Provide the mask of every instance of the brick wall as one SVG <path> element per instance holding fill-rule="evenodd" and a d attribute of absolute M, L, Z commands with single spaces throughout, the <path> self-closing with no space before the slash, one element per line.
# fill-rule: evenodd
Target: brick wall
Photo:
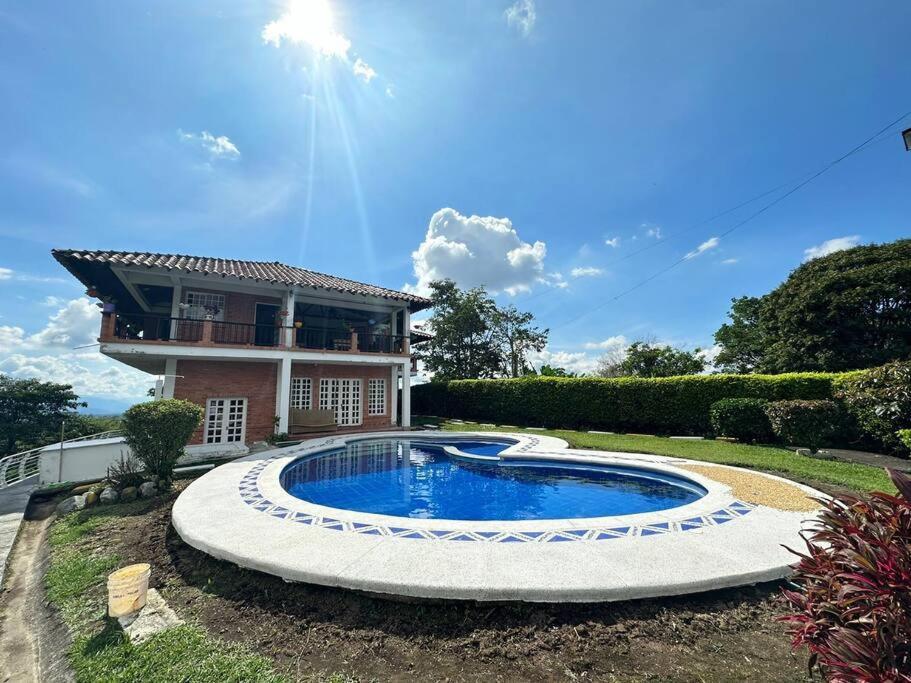
<path fill-rule="evenodd" d="M 243 397 L 247 399 L 246 443 L 264 440 L 273 432 L 276 407 L 277 364 L 268 362 L 177 360 L 174 397 L 191 401 L 205 408 L 209 398 Z M 393 392 L 390 367 L 384 366 L 335 365 L 292 363 L 292 377 L 311 377 L 311 405 L 318 409 L 319 393 L 319 379 L 324 378 L 358 378 L 362 380 L 361 393 L 362 430 L 390 427 L 391 423 L 391 411 Z M 373 378 L 386 379 L 386 415 L 368 415 L 368 380 Z M 191 439 L 190 444 L 203 444 L 203 432 L 201 427 Z"/>
<path fill-rule="evenodd" d="M 176 375 L 174 397 L 191 401 L 200 405 L 205 409 L 209 398 L 243 397 L 247 399 L 246 444 L 263 440 L 274 431 L 277 372 L 277 363 L 259 362 L 178 360 Z M 201 427 L 191 439 L 190 444 L 203 444 L 203 433 Z"/>
<path fill-rule="evenodd" d="M 255 303 L 266 303 L 281 306 L 282 302 L 281 298 L 275 298 L 264 295 L 208 289 L 201 287 L 185 286 L 183 290 L 183 300 L 186 301 L 186 292 L 194 291 L 225 295 L 225 309 L 223 317 L 224 321 L 228 322 L 247 323 L 251 324 L 255 322 Z"/>
<path fill-rule="evenodd" d="M 358 378 L 362 379 L 361 394 L 361 402 L 362 428 L 367 430 L 391 426 L 391 408 L 392 402 L 391 369 L 387 366 L 335 365 L 321 364 L 292 363 L 292 377 L 311 377 L 311 404 L 313 408 L 319 408 L 319 379 L 324 378 Z M 368 415 L 368 380 L 374 378 L 386 380 L 386 415 Z"/>

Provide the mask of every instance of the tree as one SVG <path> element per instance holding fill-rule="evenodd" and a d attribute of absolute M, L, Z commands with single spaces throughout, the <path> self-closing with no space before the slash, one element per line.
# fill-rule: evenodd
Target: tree
<path fill-rule="evenodd" d="M 569 371 L 562 367 L 552 366 L 547 364 L 543 364 L 540 369 L 539 376 L 564 377 L 577 377 L 576 373 Z"/>
<path fill-rule="evenodd" d="M 875 367 L 892 361 L 911 359 L 911 238 L 887 244 L 860 246 L 808 261 L 793 271 L 786 280 L 773 291 L 755 300 L 735 299 L 730 313 L 731 323 L 723 325 L 716 334 L 716 341 L 723 347 L 719 359 L 725 367 L 733 370 L 775 373 L 798 371 L 837 371 Z"/>
<path fill-rule="evenodd" d="M 469 379 L 519 376 L 527 371 L 529 353 L 544 349 L 548 332 L 532 326 L 533 314 L 518 311 L 514 306 L 499 308 L 483 287 L 461 291 L 452 280 L 442 280 L 430 283 L 433 314 L 428 323 L 434 335 L 417 354 L 427 370 L 433 373 L 434 380 Z"/>
<path fill-rule="evenodd" d="M 697 374 L 705 370 L 705 362 L 699 354 L 700 350 L 688 351 L 646 341 L 635 341 L 621 354 L 615 353 L 606 355 L 600 359 L 597 374 L 603 377 L 633 376 L 638 377 L 662 377 Z"/>
<path fill-rule="evenodd" d="M 203 420 L 203 409 L 198 405 L 189 401 L 174 399 L 162 399 L 134 405 L 125 412 L 123 419 L 123 428 L 126 444 L 130 446 L 132 454 L 144 467 L 146 471 L 160 479 L 163 487 L 169 486 L 177 461 L 184 454 L 184 447 Z"/>
<path fill-rule="evenodd" d="M 766 346 L 759 325 L 759 319 L 762 301 L 758 297 L 744 297 L 732 299 L 731 309 L 728 315 L 732 322 L 723 324 L 715 334 L 715 341 L 722 347 L 715 360 L 716 364 L 725 371 L 744 374 L 755 371 L 761 364 Z"/>
<path fill-rule="evenodd" d="M 519 377 L 527 371 L 529 353 L 543 350 L 547 342 L 548 330 L 541 330 L 531 325 L 534 318 L 532 312 L 519 312 L 513 304 L 505 308 L 497 310 L 493 320 L 494 332 L 494 338 L 499 347 L 499 351 L 503 362 L 502 374 L 509 377 Z"/>
<path fill-rule="evenodd" d="M 30 379 L 16 379 L 0 374 L 0 456 L 51 443 L 59 439 L 61 423 L 67 417 L 74 416 L 77 408 L 86 406 L 72 390 L 72 386 Z"/>

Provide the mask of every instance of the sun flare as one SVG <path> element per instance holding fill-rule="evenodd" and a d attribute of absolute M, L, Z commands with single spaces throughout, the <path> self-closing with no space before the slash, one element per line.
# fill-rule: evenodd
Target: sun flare
<path fill-rule="evenodd" d="M 278 19 L 267 24 L 263 30 L 262 37 L 267 42 L 279 46 L 283 40 L 297 44 L 307 44 L 322 56 L 346 58 L 351 45 L 350 41 L 342 34 L 335 29 L 334 18 L 331 8 L 327 0 L 292 0 L 284 12 Z"/>

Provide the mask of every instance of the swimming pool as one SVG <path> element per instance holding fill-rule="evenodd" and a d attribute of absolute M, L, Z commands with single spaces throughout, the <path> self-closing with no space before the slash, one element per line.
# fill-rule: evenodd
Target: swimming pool
<path fill-rule="evenodd" d="M 419 439 L 385 438 L 357 441 L 291 462 L 280 474 L 281 486 L 295 498 L 321 506 L 367 513 L 417 519 L 504 521 L 572 519 L 625 515 L 665 510 L 698 501 L 707 491 L 693 481 L 667 473 L 638 468 L 496 457 L 515 442 L 488 440 L 423 441 Z"/>

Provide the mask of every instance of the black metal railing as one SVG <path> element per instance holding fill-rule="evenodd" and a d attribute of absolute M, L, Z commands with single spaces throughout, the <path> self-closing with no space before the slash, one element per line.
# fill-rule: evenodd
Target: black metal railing
<path fill-rule="evenodd" d="M 389 353 L 400 354 L 404 353 L 404 341 L 405 337 L 402 335 L 378 334 L 359 330 L 357 338 L 358 350 L 362 352 L 375 353 Z"/>
<path fill-rule="evenodd" d="M 172 318 L 163 316 L 147 315 L 124 315 L 118 314 L 115 319 L 114 334 L 117 339 L 148 341 L 165 341 L 198 342 L 202 340 L 203 322 L 199 320 Z"/>
<path fill-rule="evenodd" d="M 211 342 L 218 344 L 231 344 L 265 346 L 279 346 L 283 344 L 282 334 L 283 328 L 272 325 L 233 322 L 213 321 Z"/>
<path fill-rule="evenodd" d="M 347 351 L 351 350 L 352 335 L 349 331 L 312 328 L 294 328 L 294 347 L 299 348 L 317 350 L 330 350 Z"/>

